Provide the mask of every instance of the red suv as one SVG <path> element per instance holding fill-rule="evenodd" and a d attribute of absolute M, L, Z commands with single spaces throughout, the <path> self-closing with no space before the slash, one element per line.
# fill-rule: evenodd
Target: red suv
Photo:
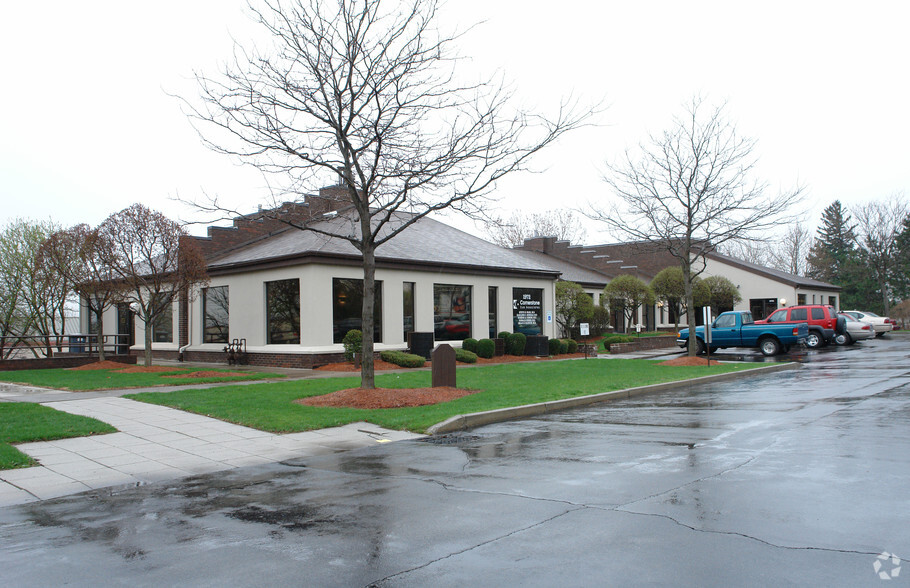
<path fill-rule="evenodd" d="M 834 342 L 836 336 L 846 331 L 846 320 L 837 316 L 837 311 L 831 305 L 798 305 L 778 309 L 763 321 L 755 321 L 761 323 L 773 323 L 804 322 L 808 323 L 809 334 L 805 344 L 810 348 L 816 348 Z"/>

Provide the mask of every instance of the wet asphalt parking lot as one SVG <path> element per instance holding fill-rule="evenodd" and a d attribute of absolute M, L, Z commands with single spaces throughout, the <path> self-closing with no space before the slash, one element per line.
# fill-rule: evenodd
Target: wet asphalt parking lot
<path fill-rule="evenodd" d="M 910 338 L 893 336 L 850 347 L 794 353 L 802 369 L 661 393 L 442 436 L 132 488 L 101 491 L 0 509 L 0 586 L 110 585 L 407 586 L 837 585 L 846 586 L 910 584 L 910 570 L 901 576 L 899 556 L 910 555 Z"/>

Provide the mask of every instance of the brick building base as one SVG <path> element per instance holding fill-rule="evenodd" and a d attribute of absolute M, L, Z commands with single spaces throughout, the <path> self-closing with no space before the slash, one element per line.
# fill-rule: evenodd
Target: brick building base
<path fill-rule="evenodd" d="M 56 356 L 51 358 L 22 359 L 8 360 L 0 360 L 0 371 L 6 371 L 40 369 L 69 368 L 77 367 L 99 361 L 97 356 Z M 136 356 L 130 355 L 113 355 L 107 354 L 104 360 L 131 365 L 135 365 L 137 361 Z"/>

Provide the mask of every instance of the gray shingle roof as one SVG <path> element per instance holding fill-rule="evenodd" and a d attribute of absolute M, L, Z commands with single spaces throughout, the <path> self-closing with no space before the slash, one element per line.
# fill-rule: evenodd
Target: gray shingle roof
<path fill-rule="evenodd" d="M 501 271 L 545 273 L 555 276 L 560 272 L 553 266 L 523 252 L 506 249 L 430 218 L 425 217 L 418 220 L 377 249 L 377 262 L 463 267 L 470 267 Z M 359 258 L 360 254 L 351 243 L 339 237 L 333 237 L 311 231 L 290 228 L 282 232 L 240 247 L 212 260 L 208 268 L 213 271 L 253 266 L 274 261 L 313 256 Z M 352 221 L 351 212 L 342 212 L 311 224 L 314 229 L 333 233 L 359 235 L 358 226 Z M 400 225 L 413 217 L 406 213 L 398 213 L 392 221 Z"/>

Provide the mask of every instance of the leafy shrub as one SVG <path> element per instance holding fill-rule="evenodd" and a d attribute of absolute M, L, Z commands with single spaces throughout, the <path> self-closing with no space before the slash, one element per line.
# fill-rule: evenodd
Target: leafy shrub
<path fill-rule="evenodd" d="M 504 352 L 508 354 L 510 352 L 512 339 L 512 333 L 504 331 L 497 334 L 499 338 L 504 340 Z"/>
<path fill-rule="evenodd" d="M 353 361 L 355 353 L 360 353 L 362 350 L 362 333 L 360 330 L 352 329 L 347 332 L 344 337 L 342 342 L 344 349 L 344 359 L 347 361 Z"/>
<path fill-rule="evenodd" d="M 405 352 L 392 350 L 386 350 L 381 352 L 380 353 L 380 358 L 385 361 L 402 367 L 411 368 L 416 368 L 423 367 L 426 360 L 422 356 L 411 354 Z"/>
<path fill-rule="evenodd" d="M 560 354 L 560 340 L 556 339 L 549 339 L 548 343 L 548 347 L 549 355 L 554 356 Z"/>
<path fill-rule="evenodd" d="M 567 353 L 572 354 L 578 352 L 578 348 L 579 346 L 577 342 L 573 339 L 565 339 L 567 346 Z"/>
<path fill-rule="evenodd" d="M 456 361 L 464 363 L 476 363 L 478 356 L 477 354 L 462 348 L 456 348 L 455 353 Z"/>
<path fill-rule="evenodd" d="M 558 340 L 559 342 L 559 353 L 561 354 L 565 354 L 569 353 L 569 346 L 567 340 Z"/>
<path fill-rule="evenodd" d="M 511 355 L 520 356 L 524 355 L 526 346 L 527 338 L 523 333 L 513 333 L 509 339 L 509 351 Z"/>
<path fill-rule="evenodd" d="M 473 353 L 477 353 L 477 345 L 478 341 L 473 338 L 467 338 L 463 340 L 462 349 Z"/>
<path fill-rule="evenodd" d="M 477 346 L 476 354 L 480 357 L 489 359 L 493 357 L 495 352 L 495 342 L 491 339 L 482 339 L 478 341 Z"/>

